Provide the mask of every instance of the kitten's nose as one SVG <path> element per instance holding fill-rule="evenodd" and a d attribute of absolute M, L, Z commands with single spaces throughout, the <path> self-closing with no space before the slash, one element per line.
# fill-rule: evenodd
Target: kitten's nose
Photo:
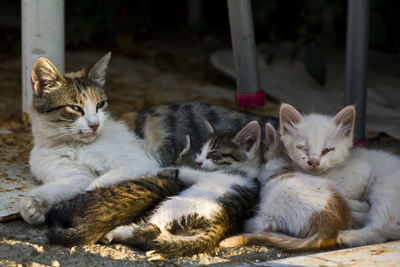
<path fill-rule="evenodd" d="M 201 167 L 203 164 L 203 162 L 195 162 L 196 168 L 201 168 Z"/>
<path fill-rule="evenodd" d="M 98 129 L 99 125 L 99 123 L 93 123 L 88 125 L 93 131 L 94 132 Z"/>
<path fill-rule="evenodd" d="M 313 167 L 318 167 L 320 165 L 320 161 L 318 160 L 312 159 L 311 161 L 311 159 L 307 161 L 308 165 L 312 166 Z"/>

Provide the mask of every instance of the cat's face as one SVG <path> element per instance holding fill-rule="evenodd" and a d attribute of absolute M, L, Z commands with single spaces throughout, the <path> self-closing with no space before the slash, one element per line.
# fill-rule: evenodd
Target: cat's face
<path fill-rule="evenodd" d="M 280 125 L 281 139 L 291 160 L 304 170 L 310 173 L 319 174 L 324 172 L 344 162 L 352 145 L 354 120 L 355 118 L 355 110 L 353 106 L 346 107 L 342 110 L 334 117 L 317 114 L 312 114 L 303 116 L 293 107 L 287 104 L 283 104 L 280 111 Z"/>
<path fill-rule="evenodd" d="M 38 113 L 41 118 L 42 123 L 41 127 L 46 127 L 46 131 L 49 137 L 58 141 L 78 141 L 86 143 L 92 142 L 101 132 L 108 115 L 106 110 L 107 106 L 107 97 L 103 88 L 105 81 L 105 73 L 110 57 L 110 53 L 108 53 L 89 70 L 83 70 L 79 72 L 61 75 L 49 60 L 42 58 L 38 58 L 34 63 L 32 71 L 31 82 L 34 94 L 33 101 L 33 108 Z"/>
<path fill-rule="evenodd" d="M 213 133 L 209 135 L 201 150 L 201 152 L 196 158 L 195 162 L 197 167 L 202 169 L 211 170 L 209 171 L 220 169 L 238 170 L 244 167 L 248 167 L 248 162 L 258 156 L 257 152 L 260 142 L 260 128 L 257 122 L 253 121 L 246 126 L 235 136 L 227 134 Z"/>

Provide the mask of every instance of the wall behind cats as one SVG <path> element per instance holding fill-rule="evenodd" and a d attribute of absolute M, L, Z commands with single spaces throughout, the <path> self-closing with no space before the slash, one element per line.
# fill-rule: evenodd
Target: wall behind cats
<path fill-rule="evenodd" d="M 32 66 L 35 59 L 39 57 L 46 57 L 52 62 L 59 71 L 64 72 L 64 55 L 65 51 L 64 32 L 64 0 L 21 0 L 22 18 L 22 93 L 23 111 L 22 118 L 25 124 L 29 123 L 29 116 L 32 100 L 32 92 L 30 80 Z"/>

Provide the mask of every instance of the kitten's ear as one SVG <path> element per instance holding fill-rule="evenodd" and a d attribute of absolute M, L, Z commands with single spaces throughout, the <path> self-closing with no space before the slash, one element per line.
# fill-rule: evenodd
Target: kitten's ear
<path fill-rule="evenodd" d="M 102 87 L 104 86 L 105 82 L 106 70 L 108 66 L 111 56 L 111 52 L 109 52 L 103 56 L 88 72 L 88 77 Z"/>
<path fill-rule="evenodd" d="M 235 142 L 241 147 L 245 149 L 247 152 L 254 153 L 258 148 L 260 144 L 260 140 L 261 130 L 259 125 L 257 121 L 253 121 L 249 123 L 244 127 L 244 128 L 237 133 L 233 140 Z"/>
<path fill-rule="evenodd" d="M 351 106 L 347 106 L 340 111 L 333 119 L 334 123 L 339 127 L 340 127 L 340 133 L 347 137 L 351 135 L 353 131 L 355 119 L 355 109 L 354 105 L 349 105 Z"/>
<path fill-rule="evenodd" d="M 293 132 L 294 129 L 296 124 L 303 120 L 303 118 L 301 114 L 292 106 L 286 103 L 283 103 L 280 108 L 280 132 L 282 135 L 284 134 Z"/>
<path fill-rule="evenodd" d="M 33 91 L 36 96 L 42 96 L 42 94 L 59 88 L 63 86 L 65 82 L 64 78 L 56 68 L 48 59 L 44 58 L 37 58 L 33 64 L 31 75 L 31 84 Z"/>
<path fill-rule="evenodd" d="M 211 124 L 208 120 L 204 120 L 204 122 L 208 131 L 209 131 L 209 134 L 211 134 L 215 132 L 215 130 Z"/>
<path fill-rule="evenodd" d="M 269 123 L 268 122 L 265 126 L 265 133 L 266 141 L 266 145 L 268 148 L 268 150 L 273 150 L 277 147 L 279 140 L 278 135 L 274 127 Z"/>
<path fill-rule="evenodd" d="M 186 135 L 186 145 L 185 147 L 179 155 L 179 157 L 183 157 L 185 155 L 189 153 L 191 153 L 191 140 L 189 135 Z"/>

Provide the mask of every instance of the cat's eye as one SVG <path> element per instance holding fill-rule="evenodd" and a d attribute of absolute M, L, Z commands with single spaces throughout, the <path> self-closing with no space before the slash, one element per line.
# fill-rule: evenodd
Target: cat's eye
<path fill-rule="evenodd" d="M 308 150 L 306 146 L 301 145 L 297 145 L 296 148 L 303 151 L 307 152 Z"/>
<path fill-rule="evenodd" d="M 103 107 L 104 107 L 105 103 L 105 101 L 101 101 L 97 103 L 96 108 L 96 112 Z"/>
<path fill-rule="evenodd" d="M 331 151 L 335 150 L 335 148 L 333 147 L 329 148 L 325 148 L 322 152 L 321 155 L 323 156 L 330 152 Z"/>
<path fill-rule="evenodd" d="M 83 116 L 84 112 L 83 109 L 80 107 L 76 105 L 70 105 L 69 107 L 73 110 L 77 112 L 80 112 Z"/>

